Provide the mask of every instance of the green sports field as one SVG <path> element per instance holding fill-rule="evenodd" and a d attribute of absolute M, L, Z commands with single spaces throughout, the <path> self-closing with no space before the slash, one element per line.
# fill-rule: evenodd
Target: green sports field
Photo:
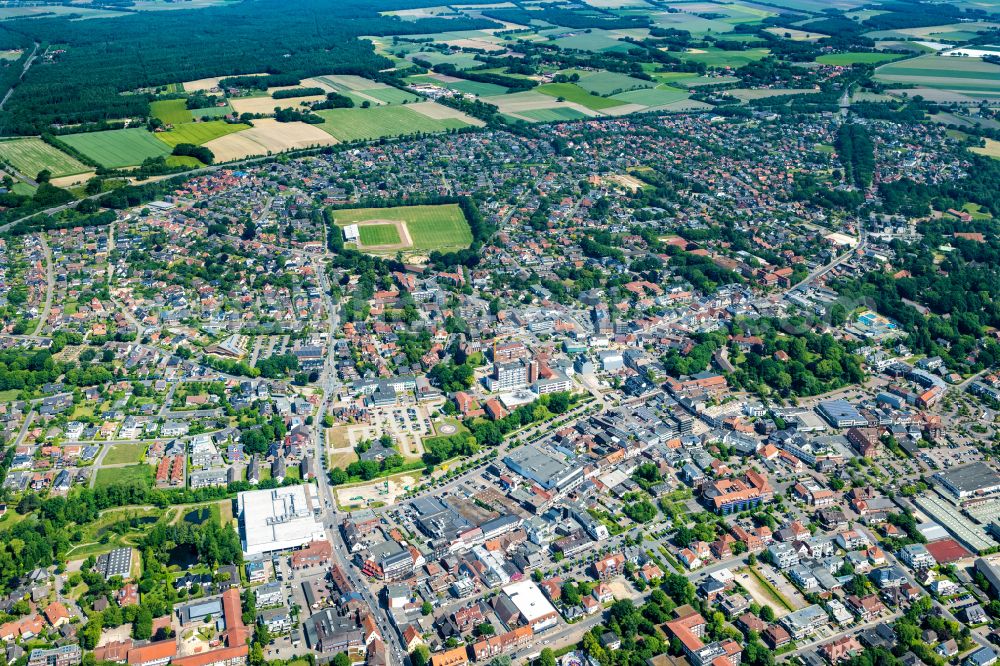
<path fill-rule="evenodd" d="M 342 227 L 349 224 L 373 221 L 398 221 L 404 223 L 412 240 L 412 245 L 407 249 L 427 252 L 435 250 L 446 252 L 468 248 L 473 241 L 471 230 L 458 204 L 443 204 L 393 207 L 387 208 L 369 208 L 336 210 L 333 214 L 336 224 Z M 387 244 L 393 241 L 381 240 L 390 236 L 382 230 L 387 226 L 395 233 L 396 228 L 388 223 L 360 227 L 362 244 Z M 365 237 L 365 229 L 375 229 L 374 236 L 379 241 L 370 243 Z M 402 242 L 397 236 L 396 243 Z"/>
<path fill-rule="evenodd" d="M 538 86 L 535 90 L 551 97 L 562 98 L 566 101 L 576 103 L 593 110 L 599 110 L 623 105 L 625 103 L 618 100 L 596 96 L 589 93 L 578 85 L 571 83 L 550 83 Z"/>
<path fill-rule="evenodd" d="M 57 149 L 38 138 L 26 138 L 6 141 L 0 141 L 0 159 L 8 163 L 20 173 L 30 178 L 34 178 L 40 171 L 47 169 L 56 177 L 71 175 L 87 172 L 90 168 L 75 158 Z"/>
<path fill-rule="evenodd" d="M 855 64 L 878 64 L 898 59 L 902 57 L 898 54 L 871 52 L 855 52 L 853 53 L 826 54 L 817 57 L 815 61 L 823 64 L 835 66 L 847 66 Z"/>
<path fill-rule="evenodd" d="M 199 145 L 220 137 L 251 128 L 245 124 L 233 124 L 222 121 L 206 121 L 208 122 L 187 123 L 176 125 L 172 131 L 155 133 L 156 138 L 172 147 L 182 143 Z"/>
<path fill-rule="evenodd" d="M 192 114 L 186 107 L 186 99 L 172 99 L 151 102 L 150 105 L 151 114 L 166 124 L 175 125 L 192 121 Z"/>
<path fill-rule="evenodd" d="M 466 127 L 467 123 L 457 119 L 434 119 L 400 105 L 367 108 L 334 109 L 318 111 L 317 114 L 325 119 L 324 123 L 316 126 L 342 142 L 408 135 L 420 132 L 433 133 Z"/>
<path fill-rule="evenodd" d="M 375 224 L 360 227 L 360 242 L 362 246 L 374 246 L 398 244 L 402 242 L 396 227 L 390 224 Z"/>
<path fill-rule="evenodd" d="M 149 132 L 139 127 L 119 130 L 63 135 L 60 140 L 90 159 L 108 168 L 118 168 L 140 165 L 146 158 L 153 158 L 169 154 L 170 148 L 163 142 L 158 140 Z"/>

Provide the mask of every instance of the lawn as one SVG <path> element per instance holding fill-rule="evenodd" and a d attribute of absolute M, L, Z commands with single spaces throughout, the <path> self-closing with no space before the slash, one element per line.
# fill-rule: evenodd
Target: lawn
<path fill-rule="evenodd" d="M 140 461 L 146 450 L 146 445 L 141 443 L 120 443 L 112 445 L 102 462 L 108 465 L 118 464 L 135 463 Z"/>
<path fill-rule="evenodd" d="M 962 209 L 964 211 L 969 213 L 974 220 L 983 220 L 992 219 L 992 215 L 987 211 L 983 210 L 982 206 L 978 204 L 969 202 L 965 204 Z"/>
<path fill-rule="evenodd" d="M 20 392 L 18 389 L 7 389 L 9 390 L 0 391 L 0 403 L 12 402 L 12 401 L 16 400 Z"/>
<path fill-rule="evenodd" d="M 856 52 L 850 53 L 825 54 L 816 58 L 816 62 L 823 64 L 835 66 L 847 66 L 855 64 L 878 64 L 901 58 L 899 54 L 872 52 Z"/>
<path fill-rule="evenodd" d="M 370 208 L 338 210 L 334 211 L 335 222 L 340 226 L 373 220 L 397 220 L 405 222 L 413 242 L 412 249 L 429 251 L 436 250 L 444 252 L 468 248 L 472 241 L 471 230 L 458 204 L 435 205 L 405 206 L 386 208 Z"/>
<path fill-rule="evenodd" d="M 532 120 L 536 122 L 555 122 L 577 120 L 588 116 L 571 107 L 560 107 L 558 108 L 529 110 L 518 112 L 518 115 Z"/>
<path fill-rule="evenodd" d="M 367 109 L 357 108 L 324 110 L 316 112 L 327 122 L 315 126 L 341 141 L 345 142 L 406 135 L 420 132 L 433 133 L 466 127 L 467 123 L 457 119 L 434 119 L 400 105 L 376 107 Z"/>
<path fill-rule="evenodd" d="M 360 240 L 362 246 L 372 246 L 396 244 L 402 243 L 396 227 L 390 224 L 378 224 L 360 227 Z"/>
<path fill-rule="evenodd" d="M 107 486 L 117 484 L 137 483 L 148 487 L 152 485 L 153 477 L 153 467 L 143 464 L 138 464 L 124 467 L 110 468 L 98 470 L 95 482 L 96 487 Z"/>
<path fill-rule="evenodd" d="M 170 153 L 170 148 L 163 142 L 157 140 L 150 132 L 140 128 L 125 129 L 65 135 L 59 137 L 60 140 L 90 159 L 109 169 L 140 165 L 145 159 L 165 156 Z"/>
<path fill-rule="evenodd" d="M 599 110 L 623 105 L 625 103 L 618 100 L 596 96 L 589 93 L 578 85 L 571 83 L 549 83 L 537 87 L 536 90 L 541 93 L 556 98 L 561 98 L 566 101 L 576 103 L 593 110 Z"/>
<path fill-rule="evenodd" d="M 168 132 L 160 132 L 154 136 L 171 147 L 181 143 L 200 145 L 217 138 L 251 128 L 247 124 L 229 123 L 216 120 L 212 121 L 180 124 L 174 126 L 174 129 Z"/>
<path fill-rule="evenodd" d="M 24 138 L 4 141 L 0 141 L 0 159 L 8 163 L 20 173 L 30 178 L 35 178 L 40 171 L 47 169 L 51 172 L 53 177 L 72 175 L 87 172 L 90 168 L 75 158 L 61 151 L 38 138 Z"/>
<path fill-rule="evenodd" d="M 193 118 L 191 112 L 186 108 L 186 99 L 171 99 L 151 102 L 150 105 L 151 114 L 166 124 L 174 125 L 184 123 L 191 122 Z"/>

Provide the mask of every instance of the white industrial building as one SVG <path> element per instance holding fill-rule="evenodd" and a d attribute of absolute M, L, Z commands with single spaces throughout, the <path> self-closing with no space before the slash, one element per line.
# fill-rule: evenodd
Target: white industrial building
<path fill-rule="evenodd" d="M 528 625 L 537 633 L 557 624 L 559 616 L 557 611 L 547 599 L 539 587 L 532 580 L 523 580 L 503 587 L 502 590 L 520 614 L 524 622 Z"/>
<path fill-rule="evenodd" d="M 303 484 L 273 489 L 246 491 L 238 494 L 237 507 L 244 553 L 248 557 L 287 550 L 303 546 L 313 541 L 327 539 L 322 523 L 317 516 L 321 505 L 315 484 Z"/>
<path fill-rule="evenodd" d="M 359 226 L 356 224 L 351 224 L 344 227 L 343 230 L 344 240 L 347 242 L 359 242 L 360 236 Z"/>

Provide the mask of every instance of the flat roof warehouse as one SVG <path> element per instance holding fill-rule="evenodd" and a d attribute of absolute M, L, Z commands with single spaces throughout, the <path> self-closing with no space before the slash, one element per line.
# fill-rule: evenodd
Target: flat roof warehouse
<path fill-rule="evenodd" d="M 244 553 L 249 556 L 281 551 L 303 546 L 313 541 L 326 539 L 324 527 L 314 514 L 314 509 L 320 507 L 316 486 L 311 483 L 268 490 L 245 491 L 238 494 L 237 503 Z"/>
<path fill-rule="evenodd" d="M 934 478 L 955 496 L 961 498 L 965 498 L 970 496 L 991 494 L 1000 491 L 1000 475 L 992 468 L 983 462 L 975 462 L 968 465 L 941 472 L 935 473 Z"/>

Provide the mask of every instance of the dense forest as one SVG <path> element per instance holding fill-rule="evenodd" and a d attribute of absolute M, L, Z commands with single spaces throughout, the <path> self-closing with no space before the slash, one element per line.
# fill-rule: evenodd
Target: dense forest
<path fill-rule="evenodd" d="M 346 73 L 374 76 L 392 63 L 375 53 L 370 43 L 357 38 L 362 35 L 413 34 L 498 26 L 491 21 L 460 18 L 410 21 L 381 16 L 370 3 L 354 0 L 329 3 L 318 0 L 257 0 L 195 10 L 136 13 L 112 19 L 73 21 L 62 18 L 36 18 L 4 22 L 0 28 L 0 42 L 10 41 L 27 48 L 33 41 L 52 46 L 52 62 L 38 62 L 16 89 L 0 115 L 0 131 L 4 134 L 35 134 L 47 125 L 92 122 L 147 115 L 149 110 L 146 95 L 119 93 L 213 76 L 261 73 L 290 75 L 295 78 L 321 74 Z M 421 4 L 411 0 L 393 3 L 399 9 Z"/>
<path fill-rule="evenodd" d="M 874 149 L 871 139 L 864 127 L 855 123 L 843 124 L 839 129 L 836 141 L 836 146 L 844 171 L 844 181 L 861 189 L 865 189 L 871 185 L 875 168 Z"/>

